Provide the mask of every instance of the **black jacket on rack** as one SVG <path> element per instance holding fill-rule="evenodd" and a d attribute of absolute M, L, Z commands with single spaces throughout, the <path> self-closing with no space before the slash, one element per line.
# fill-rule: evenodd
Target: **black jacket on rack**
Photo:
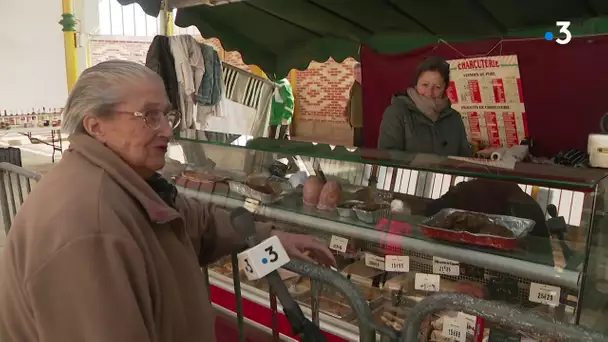
<path fill-rule="evenodd" d="M 169 38 L 165 36 L 157 35 L 153 40 L 148 51 L 146 58 L 146 66 L 160 75 L 164 82 L 167 95 L 173 109 L 179 109 L 179 102 L 178 83 L 175 68 L 175 62 L 170 47 Z"/>

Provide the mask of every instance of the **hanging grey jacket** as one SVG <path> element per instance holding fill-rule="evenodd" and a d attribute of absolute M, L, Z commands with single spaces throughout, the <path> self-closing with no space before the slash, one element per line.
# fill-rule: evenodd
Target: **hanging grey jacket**
<path fill-rule="evenodd" d="M 467 139 L 465 128 L 460 114 L 450 107 L 443 110 L 435 123 L 420 111 L 406 94 L 398 94 L 393 97 L 391 105 L 385 110 L 381 124 L 378 145 L 379 149 L 404 151 L 415 153 L 427 153 L 448 156 L 472 156 L 472 149 Z"/>

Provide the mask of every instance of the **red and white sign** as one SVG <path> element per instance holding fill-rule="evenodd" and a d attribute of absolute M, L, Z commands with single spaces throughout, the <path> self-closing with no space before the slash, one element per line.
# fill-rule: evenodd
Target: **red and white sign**
<path fill-rule="evenodd" d="M 469 139 L 479 142 L 485 147 L 508 147 L 519 144 L 528 134 L 524 103 L 517 55 L 493 56 L 453 60 L 449 61 L 451 69 L 451 80 L 447 93 L 452 103 L 452 107 L 460 113 L 466 128 Z"/>

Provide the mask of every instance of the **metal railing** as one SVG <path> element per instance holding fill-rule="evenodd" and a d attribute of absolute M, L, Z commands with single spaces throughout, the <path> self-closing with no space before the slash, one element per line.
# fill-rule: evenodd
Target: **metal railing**
<path fill-rule="evenodd" d="M 42 176 L 39 174 L 3 161 L 0 165 L 0 208 L 4 226 L 4 231 L 8 234 L 14 218 L 18 210 L 32 190 L 32 182 L 38 182 Z"/>
<path fill-rule="evenodd" d="M 414 307 L 407 316 L 403 330 L 403 342 L 419 342 L 420 327 L 425 317 L 447 310 L 458 311 L 480 317 L 489 321 L 497 323 L 501 326 L 515 329 L 543 336 L 545 338 L 564 341 L 607 342 L 608 338 L 603 335 L 583 329 L 582 327 L 551 320 L 503 303 L 478 299 L 467 295 L 452 293 L 441 293 L 427 297 Z"/>
<path fill-rule="evenodd" d="M 293 259 L 282 268 L 311 280 L 311 295 L 310 299 L 311 319 L 318 327 L 320 323 L 320 309 L 319 302 L 320 292 L 323 287 L 342 296 L 348 303 L 354 314 L 353 318 L 359 322 L 359 341 L 364 342 L 376 341 L 376 334 L 389 339 L 385 341 L 398 341 L 399 332 L 386 326 L 378 324 L 373 318 L 372 311 L 358 288 L 341 274 L 328 268 L 302 261 Z M 236 255 L 232 256 L 233 283 L 236 301 L 236 315 L 240 333 L 240 341 L 245 341 L 245 336 L 243 335 L 245 318 L 243 313 L 241 284 Z M 273 322 L 272 328 L 274 340 L 278 341 L 279 332 L 277 323 L 278 306 L 276 297 L 270 290 L 268 298 Z"/>

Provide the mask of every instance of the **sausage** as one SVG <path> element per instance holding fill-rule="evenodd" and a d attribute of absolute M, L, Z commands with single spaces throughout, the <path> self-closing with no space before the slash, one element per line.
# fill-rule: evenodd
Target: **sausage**
<path fill-rule="evenodd" d="M 323 187 L 320 194 L 317 209 L 326 211 L 330 211 L 336 209 L 341 199 L 341 186 L 335 181 L 328 181 Z"/>
<path fill-rule="evenodd" d="M 310 176 L 307 180 L 304 185 L 303 192 L 303 201 L 305 205 L 311 206 L 315 206 L 318 204 L 320 195 L 324 185 L 322 181 L 319 177 L 315 176 Z"/>

